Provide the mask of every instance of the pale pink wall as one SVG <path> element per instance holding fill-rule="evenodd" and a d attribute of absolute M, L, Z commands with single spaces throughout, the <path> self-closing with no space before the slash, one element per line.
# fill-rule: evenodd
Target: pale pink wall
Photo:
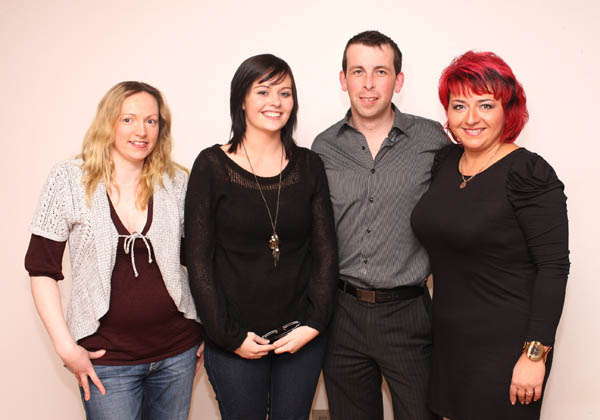
<path fill-rule="evenodd" d="M 272 52 L 285 58 L 295 71 L 300 99 L 298 142 L 308 147 L 315 134 L 343 116 L 348 102 L 337 83 L 341 52 L 348 37 L 367 28 L 377 28 L 396 40 L 405 55 L 406 84 L 396 101 L 404 111 L 442 120 L 443 114 L 436 100 L 437 77 L 452 57 L 469 49 L 490 49 L 507 59 L 528 93 L 531 120 L 518 143 L 540 153 L 552 163 L 567 186 L 571 227 L 572 272 L 542 419 L 551 420 L 600 418 L 598 377 L 600 365 L 595 354 L 600 343 L 596 305 L 599 300 L 597 241 L 599 230 L 597 101 L 600 94 L 597 71 L 600 61 L 597 50 L 599 5 L 591 0 L 486 2 L 470 0 L 438 1 L 304 1 L 301 6 L 285 2 L 113 1 L 93 2 L 71 1 L 1 0 L 0 5 L 0 94 L 3 98 L 0 111 L 2 224 L 2 264 L 4 275 L 0 320 L 4 338 L 0 343 L 3 365 L 0 392 L 3 418 L 72 420 L 83 417 L 75 382 L 61 365 L 36 315 L 22 262 L 28 239 L 27 228 L 42 184 L 52 164 L 76 153 L 99 100 L 108 88 L 120 80 L 137 79 L 157 85 L 165 94 L 174 114 L 175 157 L 189 167 L 201 148 L 228 140 L 228 84 L 237 65 L 245 58 L 258 52 Z M 215 419 L 219 417 L 205 373 L 201 374 L 195 392 L 191 419 Z M 316 398 L 316 407 L 326 406 L 322 384 Z"/>

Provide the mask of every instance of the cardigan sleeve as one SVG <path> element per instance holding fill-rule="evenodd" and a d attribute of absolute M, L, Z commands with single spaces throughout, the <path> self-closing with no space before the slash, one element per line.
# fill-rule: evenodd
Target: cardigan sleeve
<path fill-rule="evenodd" d="M 316 153 L 310 151 L 310 173 L 316 174 L 315 189 L 311 204 L 312 215 L 311 242 L 312 270 L 308 293 L 309 305 L 305 322 L 309 326 L 321 332 L 327 327 L 334 307 L 333 301 L 338 281 L 337 242 L 332 208 L 324 165 Z"/>
<path fill-rule="evenodd" d="M 215 243 L 215 219 L 216 197 L 214 181 L 215 162 L 210 159 L 208 151 L 204 150 L 197 158 L 191 172 L 185 202 L 185 258 L 189 274 L 190 287 L 199 317 L 204 325 L 208 338 L 219 346 L 229 351 L 233 351 L 241 345 L 247 334 L 228 313 L 226 300 L 215 279 L 213 259 Z"/>
<path fill-rule="evenodd" d="M 525 340 L 537 340 L 546 345 L 552 345 L 562 311 L 569 268 L 568 227 L 566 197 L 563 191 L 564 187 L 551 166 L 542 157 L 529 152 L 525 158 L 515 162 L 508 175 L 507 182 L 507 196 L 513 207 L 517 219 L 527 244 L 531 258 L 537 270 L 532 290 L 528 328 Z"/>
<path fill-rule="evenodd" d="M 70 231 L 70 226 L 68 214 L 70 214 L 69 203 L 72 205 L 72 194 L 69 182 L 67 165 L 68 161 L 55 166 L 48 177 L 40 195 L 36 211 L 31 224 L 30 229 L 33 234 L 47 238 L 55 241 L 62 242 L 67 241 Z"/>

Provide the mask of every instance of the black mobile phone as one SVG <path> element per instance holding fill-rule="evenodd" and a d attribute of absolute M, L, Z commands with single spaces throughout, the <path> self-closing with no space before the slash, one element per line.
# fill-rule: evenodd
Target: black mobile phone
<path fill-rule="evenodd" d="M 270 331 L 261 336 L 263 337 L 261 338 L 268 339 L 270 343 L 272 343 L 278 340 L 286 335 L 293 330 L 300 326 L 302 324 L 298 321 L 292 321 L 276 329 Z"/>

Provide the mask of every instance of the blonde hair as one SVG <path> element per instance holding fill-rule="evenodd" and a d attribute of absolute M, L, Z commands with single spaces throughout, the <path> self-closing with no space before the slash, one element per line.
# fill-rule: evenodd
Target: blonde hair
<path fill-rule="evenodd" d="M 87 205 L 91 206 L 91 198 L 101 180 L 108 188 L 117 187 L 112 177 L 114 166 L 111 157 L 111 150 L 115 140 L 115 125 L 120 114 L 122 105 L 126 98 L 137 93 L 145 92 L 153 96 L 157 102 L 159 110 L 159 133 L 157 142 L 153 150 L 145 160 L 139 182 L 140 191 L 136 201 L 136 206 L 144 210 L 153 193 L 154 185 L 163 186 L 162 178 L 165 173 L 172 179 L 175 175 L 177 168 L 188 171 L 171 159 L 172 140 L 170 132 L 171 126 L 171 113 L 160 91 L 146 83 L 134 81 L 125 81 L 113 86 L 105 95 L 99 103 L 96 114 L 84 138 L 80 157 L 83 161 L 83 180 L 86 190 Z"/>

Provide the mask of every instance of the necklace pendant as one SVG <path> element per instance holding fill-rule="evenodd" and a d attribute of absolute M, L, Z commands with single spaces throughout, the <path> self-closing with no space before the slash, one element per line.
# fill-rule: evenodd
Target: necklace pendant
<path fill-rule="evenodd" d="M 463 189 L 467 186 L 467 182 L 466 181 L 462 181 L 459 185 L 460 190 L 461 189 Z"/>
<path fill-rule="evenodd" d="M 276 267 L 279 261 L 280 250 L 279 247 L 280 241 L 278 236 L 276 232 L 273 232 L 268 242 L 269 248 L 271 249 L 274 262 L 274 266 Z"/>

